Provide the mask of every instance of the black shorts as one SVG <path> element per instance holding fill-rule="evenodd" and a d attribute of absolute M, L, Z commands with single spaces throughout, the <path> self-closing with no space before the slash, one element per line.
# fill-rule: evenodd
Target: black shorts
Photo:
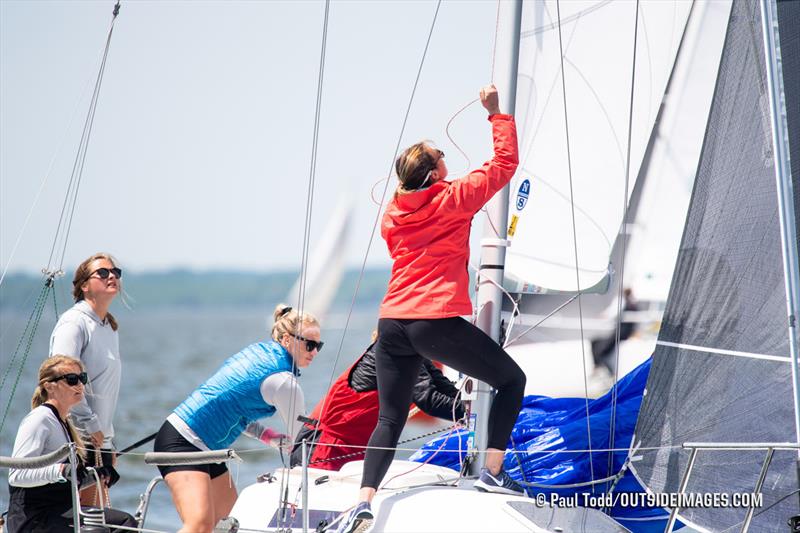
<path fill-rule="evenodd" d="M 165 421 L 159 430 L 154 443 L 154 452 L 197 452 L 202 450 L 192 444 L 181 435 L 169 421 Z M 160 472 L 163 478 L 170 472 L 183 471 L 197 471 L 206 473 L 213 479 L 229 471 L 224 463 L 210 463 L 212 464 L 190 465 L 157 465 Z"/>

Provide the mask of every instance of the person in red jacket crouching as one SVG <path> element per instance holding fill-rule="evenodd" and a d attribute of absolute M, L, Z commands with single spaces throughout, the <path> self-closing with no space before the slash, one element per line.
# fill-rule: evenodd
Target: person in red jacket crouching
<path fill-rule="evenodd" d="M 309 465 L 319 469 L 338 470 L 346 463 L 362 459 L 365 452 L 357 447 L 366 445 L 378 421 L 379 408 L 375 354 L 375 339 L 355 363 L 339 376 L 326 395 L 317 405 L 310 416 L 316 424 L 306 423 L 297 435 L 291 457 L 291 467 L 302 463 L 302 442 L 305 438 L 311 446 Z M 413 389 L 412 400 L 419 410 L 429 415 L 447 420 L 458 421 L 464 417 L 464 408 L 458 396 L 458 390 L 432 362 L 424 360 Z"/>

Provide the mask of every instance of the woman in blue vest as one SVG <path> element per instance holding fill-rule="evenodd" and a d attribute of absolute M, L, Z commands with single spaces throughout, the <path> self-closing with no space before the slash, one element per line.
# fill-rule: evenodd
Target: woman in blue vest
<path fill-rule="evenodd" d="M 301 314 L 282 304 L 276 307 L 271 341 L 252 344 L 225 361 L 219 370 L 199 387 L 169 415 L 159 431 L 153 449 L 158 452 L 191 452 L 226 449 L 243 433 L 277 447 L 285 436 L 259 426 L 257 420 L 278 413 L 288 430 L 288 437 L 293 438 L 303 423 L 297 422 L 297 415 L 304 414 L 304 396 L 297 381 L 298 369 L 308 366 L 322 347 L 318 320 L 309 314 Z M 237 498 L 236 488 L 224 463 L 200 465 L 158 466 L 169 489 L 183 525 L 182 533 L 210 533 L 218 521 L 228 515 Z"/>

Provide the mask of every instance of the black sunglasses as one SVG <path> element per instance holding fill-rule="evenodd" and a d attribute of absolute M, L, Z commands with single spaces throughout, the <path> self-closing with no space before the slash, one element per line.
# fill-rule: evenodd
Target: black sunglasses
<path fill-rule="evenodd" d="M 122 271 L 119 267 L 114 267 L 110 269 L 109 268 L 101 267 L 94 271 L 90 276 L 91 277 L 96 273 L 100 279 L 107 279 L 111 273 L 118 279 L 121 279 L 122 275 Z"/>
<path fill-rule="evenodd" d="M 50 380 L 52 382 L 56 382 L 62 379 L 66 381 L 67 385 L 71 386 L 75 386 L 79 383 L 86 385 L 88 381 L 88 377 L 86 372 L 82 372 L 78 374 L 76 373 L 68 373 L 57 377 Z"/>
<path fill-rule="evenodd" d="M 306 343 L 306 349 L 309 353 L 315 349 L 319 352 L 322 348 L 325 342 L 310 340 L 298 335 L 290 334 L 290 335 L 298 340 L 302 341 Z"/>

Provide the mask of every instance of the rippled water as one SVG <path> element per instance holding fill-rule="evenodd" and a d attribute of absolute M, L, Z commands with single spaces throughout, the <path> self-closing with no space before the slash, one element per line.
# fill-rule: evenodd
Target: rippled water
<path fill-rule="evenodd" d="M 170 308 L 151 311 L 126 311 L 119 314 L 121 351 L 123 360 L 123 381 L 115 420 L 116 444 L 120 449 L 157 430 L 171 410 L 199 384 L 216 370 L 223 360 L 250 343 L 267 338 L 267 316 L 271 316 L 271 308 L 193 309 Z M 310 367 L 302 372 L 301 382 L 309 412 L 326 390 L 333 375 L 337 376 L 365 349 L 376 322 L 375 310 L 369 309 L 353 313 L 346 335 L 342 338 L 346 315 L 342 313 L 329 317 L 323 325 L 322 334 L 326 347 Z M 0 455 L 10 455 L 18 423 L 28 411 L 37 369 L 47 351 L 50 333 L 55 323 L 55 313 L 51 307 L 46 309 L 31 347 L 29 359 L 24 366 L 0 436 Z M 118 468 L 123 478 L 111 491 L 112 506 L 134 513 L 139 500 L 139 495 L 158 472 L 155 467 L 144 465 L 141 454 L 153 450 L 151 442 L 135 452 L 120 458 Z M 278 452 L 250 439 L 241 438 L 233 446 L 238 450 L 255 450 L 241 453 L 245 462 L 230 469 L 239 489 L 253 483 L 258 475 L 282 465 Z M 30 311 L 0 313 L 0 371 L 5 372 L 16 348 Z M 162 484 L 155 490 L 145 527 L 173 531 L 180 525 L 167 490 Z M 5 413 L 24 348 L 24 344 L 0 393 L 0 413 Z M 431 429 L 410 423 L 405 434 L 414 435 Z M 8 495 L 7 488 L 0 489 L 0 509 L 7 509 Z M 337 363 L 336 358 L 341 344 L 341 354 Z"/>

